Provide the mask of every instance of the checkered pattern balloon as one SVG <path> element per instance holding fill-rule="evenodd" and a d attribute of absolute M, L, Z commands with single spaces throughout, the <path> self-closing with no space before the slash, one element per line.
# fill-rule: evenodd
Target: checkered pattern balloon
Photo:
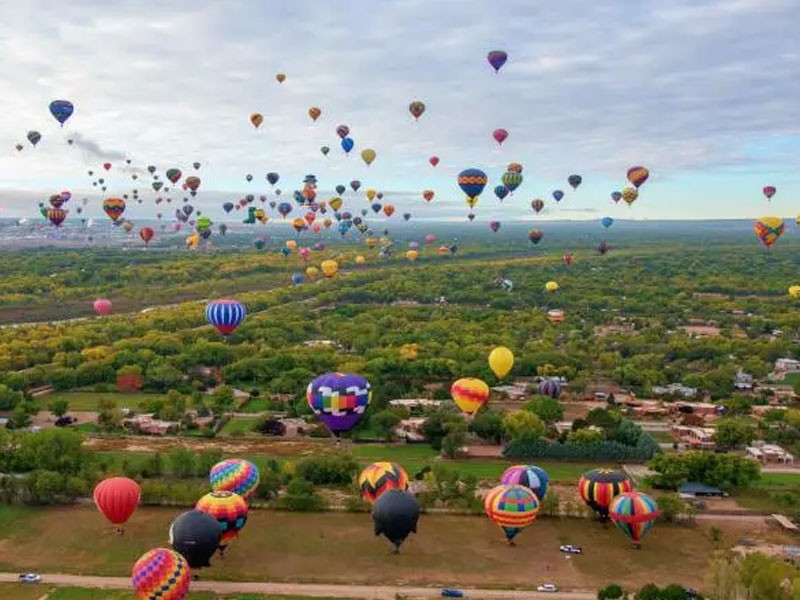
<path fill-rule="evenodd" d="M 328 373 L 318 377 L 311 382 L 307 389 L 307 399 L 309 406 L 331 432 L 337 435 L 353 428 L 362 417 L 372 397 L 371 386 L 367 380 L 355 374 Z"/>
<path fill-rule="evenodd" d="M 507 469 L 502 475 L 500 481 L 501 485 L 521 485 L 530 489 L 534 492 L 539 500 L 543 500 L 546 494 L 549 482 L 549 476 L 544 470 L 537 466 L 533 465 L 515 465 Z"/>
<path fill-rule="evenodd" d="M 534 493 L 529 488 L 518 485 L 501 485 L 491 489 L 484 501 L 484 506 L 486 513 L 492 521 L 504 531 L 506 538 L 510 541 L 521 531 L 536 519 L 539 508 L 539 501 Z"/>
<path fill-rule="evenodd" d="M 227 459 L 216 464 L 211 468 L 209 476 L 212 491 L 228 491 L 237 494 L 248 501 L 256 492 L 259 482 L 259 469 L 252 463 L 242 459 Z"/>
<path fill-rule="evenodd" d="M 191 579 L 190 569 L 185 559 L 180 554 L 168 549 L 158 548 L 145 553 L 135 564 L 132 571 L 132 581 L 136 596 L 140 600 L 181 600 L 185 598 L 188 592 Z"/>
<path fill-rule="evenodd" d="M 207 514 L 217 520 L 221 528 L 220 547 L 223 548 L 238 536 L 239 531 L 243 528 L 246 523 L 248 514 L 248 505 L 242 497 L 232 492 L 226 491 L 216 491 L 203 496 L 196 504 L 195 509 Z"/>

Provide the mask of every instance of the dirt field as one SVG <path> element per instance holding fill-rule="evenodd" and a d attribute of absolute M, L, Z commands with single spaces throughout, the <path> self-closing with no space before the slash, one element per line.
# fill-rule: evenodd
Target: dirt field
<path fill-rule="evenodd" d="M 692 526 L 659 525 L 651 531 L 642 550 L 636 551 L 615 527 L 579 519 L 540 519 L 519 536 L 517 548 L 506 547 L 502 533 L 485 518 L 436 515 L 423 515 L 418 534 L 411 537 L 398 556 L 392 555 L 387 540 L 373 536 L 371 519 L 367 514 L 323 513 L 306 514 L 254 511 L 241 536 L 229 548 L 224 559 L 215 558 L 213 567 L 203 573 L 203 579 L 292 581 L 363 584 L 373 583 L 491 587 L 531 587 L 550 580 L 565 588 L 591 589 L 614 581 L 634 587 L 652 581 L 674 581 L 694 587 L 702 586 L 704 567 L 713 551 L 707 524 Z M 0 511 L 0 570 L 19 572 L 23 570 L 125 576 L 136 558 L 149 548 L 166 545 L 168 525 L 180 510 L 141 508 L 133 517 L 123 538 L 116 535 L 92 507 L 67 507 L 42 510 L 7 508 Z M 780 538 L 776 530 L 733 522 L 724 525 L 726 545 L 735 543 L 741 536 Z M 568 558 L 558 552 L 558 545 L 566 542 L 584 546 L 585 555 Z"/>

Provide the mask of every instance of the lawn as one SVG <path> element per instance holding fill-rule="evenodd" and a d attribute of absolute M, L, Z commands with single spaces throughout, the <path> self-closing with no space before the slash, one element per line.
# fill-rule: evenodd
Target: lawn
<path fill-rule="evenodd" d="M 752 487 L 741 490 L 737 490 L 734 496 L 736 500 L 740 505 L 749 509 L 767 513 L 786 513 L 794 516 L 800 508 L 800 474 L 792 473 L 762 473 L 760 480 Z"/>
<path fill-rule="evenodd" d="M 94 589 L 71 587 L 54 587 L 49 585 L 45 582 L 37 585 L 27 584 L 0 584 L 0 598 L 6 598 L 12 600 L 39 600 L 46 595 L 47 600 L 129 600 L 133 597 L 132 590 L 122 590 Z M 257 594 L 241 594 L 221 595 L 208 592 L 196 592 L 190 591 L 186 600 L 312 600 L 311 598 L 299 596 L 269 596 Z"/>
<path fill-rule="evenodd" d="M 253 431 L 260 419 L 255 418 L 233 418 L 223 426 L 218 435 L 224 437 L 228 436 L 245 435 Z"/>
<path fill-rule="evenodd" d="M 66 400 L 69 404 L 69 411 L 97 411 L 100 400 L 111 400 L 117 408 L 125 408 L 138 409 L 142 400 L 155 399 L 165 399 L 167 395 L 161 394 L 116 393 L 79 392 L 55 392 L 36 399 L 44 411 L 52 400 L 60 399 Z"/>
<path fill-rule="evenodd" d="M 393 555 L 388 541 L 374 536 L 370 516 L 359 513 L 293 513 L 253 510 L 240 538 L 231 542 L 224 559 L 214 558 L 210 569 L 204 570 L 202 579 L 291 581 L 339 584 L 408 584 L 446 586 L 531 587 L 546 579 L 568 588 L 594 588 L 614 580 L 638 587 L 649 581 L 674 581 L 695 587 L 702 586 L 704 566 L 712 555 L 712 545 L 703 526 L 683 526 L 660 524 L 652 529 L 641 551 L 633 551 L 627 538 L 614 527 L 583 519 L 551 519 L 542 517 L 517 538 L 517 547 L 506 546 L 502 532 L 483 516 L 422 515 L 417 534 L 411 536 L 398 555 Z M 125 535 L 120 538 L 92 506 L 73 506 L 0 512 L 0 530 L 6 534 L 0 540 L 0 569 L 14 572 L 33 569 L 46 572 L 127 576 L 134 561 L 148 549 L 166 544 L 168 526 L 181 510 L 162 508 L 140 508 L 128 523 Z M 566 560 L 557 547 L 564 543 L 581 544 L 586 554 Z"/>

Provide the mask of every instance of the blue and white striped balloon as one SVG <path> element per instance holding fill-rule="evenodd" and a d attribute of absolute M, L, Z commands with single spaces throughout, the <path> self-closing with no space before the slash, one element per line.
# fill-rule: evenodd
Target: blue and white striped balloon
<path fill-rule="evenodd" d="M 246 313 L 244 305 L 239 301 L 231 299 L 222 299 L 209 302 L 206 308 L 206 317 L 209 323 L 215 327 L 222 334 L 227 335 L 232 334 L 245 317 Z"/>

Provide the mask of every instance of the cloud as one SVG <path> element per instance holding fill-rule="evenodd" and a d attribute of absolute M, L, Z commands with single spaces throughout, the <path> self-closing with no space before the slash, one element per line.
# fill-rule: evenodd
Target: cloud
<path fill-rule="evenodd" d="M 113 150 L 104 150 L 96 141 L 86 138 L 81 133 L 77 132 L 70 136 L 73 145 L 88 155 L 89 160 L 86 162 L 97 161 L 112 161 L 123 160 L 127 157 L 124 152 Z"/>

